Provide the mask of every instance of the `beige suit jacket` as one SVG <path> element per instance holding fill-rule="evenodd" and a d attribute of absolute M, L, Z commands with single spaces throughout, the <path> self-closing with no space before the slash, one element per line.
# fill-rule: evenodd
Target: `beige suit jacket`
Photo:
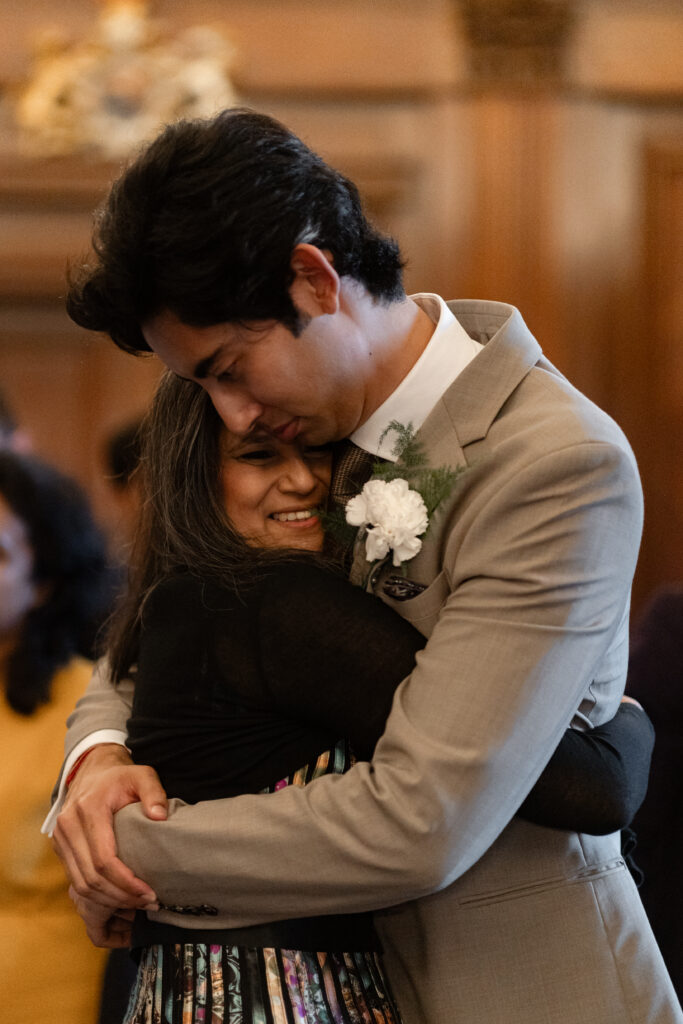
<path fill-rule="evenodd" d="M 408 566 L 409 576 L 429 585 L 422 594 L 395 607 L 430 638 L 410 677 L 401 684 L 372 763 L 277 794 L 188 806 L 174 800 L 168 822 L 148 823 L 134 804 L 117 815 L 117 837 L 123 859 L 170 904 L 213 904 L 219 908 L 218 925 L 239 925 L 304 914 L 388 908 L 377 915 L 389 969 L 407 1024 L 536 1024 L 683 1021 L 639 899 L 620 855 L 618 836 L 594 837 L 546 829 L 512 818 L 572 719 L 584 728 L 613 716 L 626 678 L 629 594 L 642 525 L 641 491 L 633 455 L 620 429 L 548 364 L 515 308 L 487 302 L 451 303 L 455 316 L 485 347 L 443 396 L 420 431 L 432 463 L 467 466 L 454 493 L 434 517 L 421 552 Z M 97 677 L 70 726 L 69 749 L 91 730 L 124 723 L 126 689 L 116 695 Z M 160 919 L 187 925 L 193 920 L 161 912 Z M 362 552 L 357 553 L 355 573 L 362 571 Z"/>

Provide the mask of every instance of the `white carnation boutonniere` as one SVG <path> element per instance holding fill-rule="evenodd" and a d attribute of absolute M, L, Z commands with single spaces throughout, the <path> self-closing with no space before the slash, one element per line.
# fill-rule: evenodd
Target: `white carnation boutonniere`
<path fill-rule="evenodd" d="M 364 536 L 367 561 L 374 563 L 386 559 L 391 554 L 393 566 L 400 567 L 419 553 L 433 512 L 449 494 L 464 469 L 444 466 L 436 468 L 430 467 L 422 445 L 416 438 L 412 423 L 405 426 L 393 420 L 381 436 L 380 443 L 390 431 L 398 435 L 393 450 L 396 462 L 375 463 L 373 475 L 358 494 L 347 503 L 345 511 L 346 522 L 353 527 L 359 528 Z"/>
<path fill-rule="evenodd" d="M 352 526 L 365 529 L 366 557 L 368 561 L 382 560 L 391 552 L 394 567 L 412 558 L 420 551 L 422 544 L 421 536 L 425 533 L 428 523 L 427 507 L 420 493 L 410 488 L 406 479 L 398 478 L 388 480 L 373 478 L 366 483 L 361 493 L 350 500 L 346 506 L 346 520 Z"/>

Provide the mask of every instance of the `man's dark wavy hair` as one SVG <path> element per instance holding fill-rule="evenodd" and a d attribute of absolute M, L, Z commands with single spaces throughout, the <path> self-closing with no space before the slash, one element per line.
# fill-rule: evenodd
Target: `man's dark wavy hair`
<path fill-rule="evenodd" d="M 112 595 L 112 576 L 108 564 L 104 537 L 93 519 L 87 499 L 76 483 L 52 467 L 33 457 L 0 450 L 0 495 L 14 513 L 25 525 L 33 555 L 33 581 L 45 587 L 45 597 L 40 604 L 28 612 L 21 627 L 18 642 L 8 660 L 6 676 L 6 698 L 11 707 L 20 714 L 31 715 L 41 704 L 49 702 L 54 673 L 66 664 L 74 654 L 92 654 L 95 634 L 109 611 Z"/>
<path fill-rule="evenodd" d="M 380 234 L 364 216 L 357 187 L 308 148 L 295 134 L 269 116 L 242 109 L 229 109 L 208 120 L 181 121 L 170 125 L 139 156 L 113 185 L 108 198 L 96 216 L 93 245 L 97 261 L 71 272 L 67 309 L 73 321 L 86 328 L 108 333 L 119 347 L 133 353 L 149 351 L 140 326 L 166 309 L 192 327 L 276 319 L 295 333 L 302 327 L 288 291 L 293 279 L 290 262 L 294 247 L 304 241 L 331 252 L 337 273 L 357 280 L 377 300 L 387 302 L 403 297 L 401 257 L 396 242 Z"/>

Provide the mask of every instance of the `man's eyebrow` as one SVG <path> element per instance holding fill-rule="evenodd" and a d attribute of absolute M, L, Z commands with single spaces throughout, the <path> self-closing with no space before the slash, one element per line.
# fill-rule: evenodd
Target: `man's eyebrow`
<path fill-rule="evenodd" d="M 195 366 L 192 372 L 193 379 L 201 380 L 205 379 L 209 376 L 222 353 L 224 349 L 224 345 L 220 345 L 210 354 L 199 361 Z"/>

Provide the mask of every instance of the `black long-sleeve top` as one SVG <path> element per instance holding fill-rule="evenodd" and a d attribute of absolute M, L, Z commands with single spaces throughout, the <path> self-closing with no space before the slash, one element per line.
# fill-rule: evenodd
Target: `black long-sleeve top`
<path fill-rule="evenodd" d="M 155 767 L 168 794 L 192 802 L 260 791 L 312 760 L 346 736 L 359 759 L 369 759 L 384 728 L 396 687 L 411 671 L 426 639 L 382 602 L 315 563 L 294 560 L 276 564 L 266 577 L 239 594 L 215 583 L 184 574 L 167 580 L 152 593 L 144 612 L 133 711 L 129 724 L 129 745 L 135 760 Z M 645 794 L 654 733 L 646 714 L 633 705 L 624 704 L 611 722 L 589 733 L 567 729 L 553 757 L 518 813 L 537 824 L 597 834 L 610 833 L 628 824 Z"/>

